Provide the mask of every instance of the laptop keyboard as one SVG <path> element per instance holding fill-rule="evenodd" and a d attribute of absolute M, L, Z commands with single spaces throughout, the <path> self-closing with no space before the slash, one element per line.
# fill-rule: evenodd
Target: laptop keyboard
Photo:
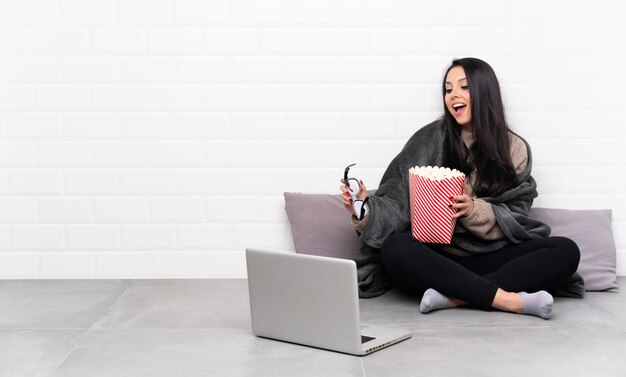
<path fill-rule="evenodd" d="M 377 339 L 374 337 L 372 337 L 361 335 L 361 339 L 362 343 L 363 344 L 372 340 Z"/>

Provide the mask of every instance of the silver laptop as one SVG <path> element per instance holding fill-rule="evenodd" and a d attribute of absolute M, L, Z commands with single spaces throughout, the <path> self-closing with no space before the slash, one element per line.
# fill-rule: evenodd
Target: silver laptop
<path fill-rule="evenodd" d="M 247 248 L 246 254 L 252 325 L 253 333 L 258 336 L 356 355 L 365 355 L 411 337 L 410 331 L 405 330 L 372 326 L 364 326 L 360 324 L 356 268 L 355 261 L 349 260 L 283 252 L 273 252 Z"/>

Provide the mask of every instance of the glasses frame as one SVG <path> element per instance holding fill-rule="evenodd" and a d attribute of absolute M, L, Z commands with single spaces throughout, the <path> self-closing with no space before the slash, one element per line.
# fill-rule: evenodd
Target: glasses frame
<path fill-rule="evenodd" d="M 349 171 L 352 166 L 356 165 L 356 162 L 347 166 L 344 171 L 344 184 L 346 188 L 350 193 L 353 200 L 353 207 L 355 215 L 359 220 L 363 219 L 367 215 L 368 211 L 366 204 L 369 199 L 369 196 L 363 200 L 357 199 L 357 195 L 361 192 L 361 188 L 359 182 L 356 178 L 349 178 L 348 175 Z M 351 186 L 351 180 L 353 184 Z"/>
<path fill-rule="evenodd" d="M 349 188 L 348 178 L 348 174 L 351 167 L 356 165 L 356 163 L 354 163 L 347 166 L 346 167 L 344 171 L 344 183 L 345 183 L 347 188 Z"/>

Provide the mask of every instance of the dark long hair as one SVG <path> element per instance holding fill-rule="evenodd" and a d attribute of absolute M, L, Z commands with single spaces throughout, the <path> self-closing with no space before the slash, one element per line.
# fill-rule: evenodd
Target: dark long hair
<path fill-rule="evenodd" d="M 475 167 L 476 180 L 473 190 L 478 197 L 498 196 L 509 188 L 515 183 L 516 175 L 510 156 L 510 131 L 507 124 L 498 80 L 492 68 L 484 61 L 474 58 L 455 59 L 444 75 L 442 87 L 442 92 L 444 99 L 444 114 L 442 118 L 447 128 L 447 135 L 445 145 L 445 162 L 446 166 L 460 170 L 469 176 Z M 445 83 L 449 70 L 460 65 L 464 70 L 470 93 L 471 110 L 474 138 L 474 143 L 468 151 L 461 138 L 461 127 L 449 111 L 445 103 Z"/>

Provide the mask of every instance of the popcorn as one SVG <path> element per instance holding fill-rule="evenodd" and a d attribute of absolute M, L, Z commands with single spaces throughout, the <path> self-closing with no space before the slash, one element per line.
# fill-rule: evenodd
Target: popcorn
<path fill-rule="evenodd" d="M 421 242 L 430 243 L 450 244 L 456 221 L 454 217 L 455 210 L 448 206 L 452 203 L 450 196 L 462 195 L 465 175 L 456 169 L 429 166 L 421 167 L 416 167 L 409 169 L 409 181 L 411 214 L 412 236 Z"/>
<path fill-rule="evenodd" d="M 409 169 L 409 173 L 413 175 L 418 175 L 422 177 L 440 181 L 441 180 L 449 178 L 464 177 L 463 173 L 456 169 L 445 168 L 441 167 L 431 167 L 433 166 L 419 167 L 417 166 Z"/>

